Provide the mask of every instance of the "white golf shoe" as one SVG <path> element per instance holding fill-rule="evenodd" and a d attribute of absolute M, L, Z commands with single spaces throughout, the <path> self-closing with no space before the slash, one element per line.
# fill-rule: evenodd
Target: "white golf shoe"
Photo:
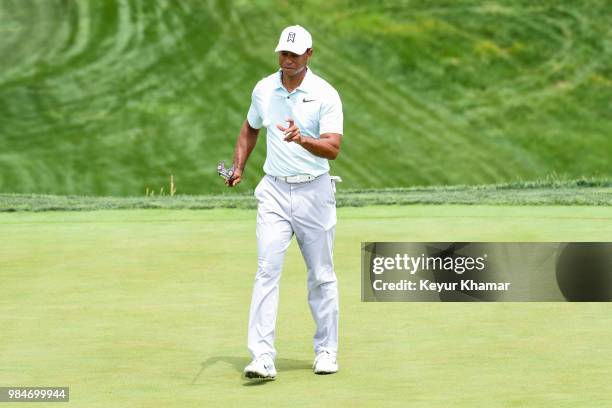
<path fill-rule="evenodd" d="M 336 356 L 326 351 L 322 351 L 317 354 L 313 366 L 313 370 L 315 374 L 332 374 L 338 372 L 338 366 Z"/>
<path fill-rule="evenodd" d="M 274 379 L 277 373 L 275 368 L 273 359 L 267 354 L 265 354 L 256 358 L 250 363 L 246 366 L 243 373 L 246 378 L 255 379 Z"/>

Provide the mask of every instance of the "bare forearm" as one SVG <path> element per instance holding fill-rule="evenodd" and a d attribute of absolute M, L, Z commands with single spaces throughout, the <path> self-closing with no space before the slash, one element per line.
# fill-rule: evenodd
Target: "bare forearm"
<path fill-rule="evenodd" d="M 242 172 L 244 170 L 247 160 L 256 144 L 259 131 L 259 129 L 251 128 L 247 121 L 245 121 L 241 129 L 236 143 L 233 162 L 234 166 Z"/>
<path fill-rule="evenodd" d="M 339 144 L 339 140 L 337 140 L 321 137 L 323 138 L 318 139 L 307 137 L 302 137 L 301 140 L 300 145 L 311 153 L 317 156 L 325 158 L 329 160 L 334 160 L 337 156 L 339 152 L 340 148 Z"/>
<path fill-rule="evenodd" d="M 318 139 L 310 137 L 303 136 L 300 130 L 295 124 L 294 119 L 288 118 L 289 127 L 285 127 L 279 124 L 277 126 L 278 129 L 284 133 L 284 141 L 296 143 L 314 155 L 325 158 L 329 160 L 334 160 L 339 153 L 342 135 L 338 133 L 322 133 Z"/>

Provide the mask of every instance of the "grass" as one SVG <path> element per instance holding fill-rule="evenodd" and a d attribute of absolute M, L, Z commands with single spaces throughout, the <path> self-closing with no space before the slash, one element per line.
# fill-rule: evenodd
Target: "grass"
<path fill-rule="evenodd" d="M 175 174 L 177 193 L 185 195 L 219 194 L 223 191 L 214 169 L 219 160 L 231 160 L 235 138 L 248 109 L 253 84 L 278 68 L 273 48 L 283 26 L 299 22 L 313 32 L 314 42 L 313 70 L 331 82 L 342 96 L 345 115 L 345 136 L 339 158 L 333 164 L 334 172 L 346 178 L 346 189 L 405 188 L 414 185 L 485 184 L 536 179 L 555 172 L 573 178 L 585 176 L 612 177 L 609 159 L 612 148 L 612 124 L 608 108 L 612 95 L 612 61 L 611 8 L 606 0 L 551 1 L 501 0 L 485 3 L 475 0 L 435 2 L 420 0 L 384 0 L 373 2 L 347 0 L 288 2 L 280 0 L 230 1 L 175 0 L 170 2 L 137 0 L 25 0 L 0 2 L 0 181 L 0 192 L 100 196 L 136 196 L 168 186 L 169 175 Z M 250 190 L 258 183 L 265 155 L 263 134 L 245 172 L 244 186 Z"/>
<path fill-rule="evenodd" d="M 606 241 L 612 236 L 612 211 L 611 207 L 567 206 L 414 206 L 340 208 L 334 259 L 341 293 L 340 373 L 322 377 L 311 374 L 313 324 L 307 307 L 305 267 L 294 242 L 289 249 L 282 278 L 277 337 L 279 375 L 276 382 L 252 385 L 240 379 L 240 372 L 247 362 L 246 331 L 250 295 L 256 262 L 255 215 L 254 210 L 218 209 L 207 211 L 147 210 L 0 214 L 0 272 L 0 319 L 3 325 L 0 340 L 0 385 L 70 385 L 72 405 L 83 407 L 129 407 L 274 406 L 317 407 L 324 405 L 446 407 L 471 407 L 475 406 L 586 407 L 611 405 L 612 388 L 606 374 L 612 362 L 612 347 L 608 337 L 612 316 L 609 303 L 554 303 L 434 304 L 428 303 L 366 304 L 360 302 L 360 241 Z"/>
<path fill-rule="evenodd" d="M 356 207 L 374 205 L 432 204 L 513 205 L 595 205 L 612 206 L 612 183 L 605 179 L 582 179 L 572 180 L 544 179 L 539 181 L 510 183 L 480 186 L 444 186 L 401 188 L 349 190 L 339 187 L 336 197 L 338 207 Z M 143 209 L 147 208 L 170 209 L 252 208 L 256 208 L 256 201 L 252 195 L 252 191 L 243 192 L 239 189 L 216 195 L 185 196 L 101 197 L 10 194 L 0 194 L 0 212 L 29 211 L 71 211 L 117 209 Z"/>

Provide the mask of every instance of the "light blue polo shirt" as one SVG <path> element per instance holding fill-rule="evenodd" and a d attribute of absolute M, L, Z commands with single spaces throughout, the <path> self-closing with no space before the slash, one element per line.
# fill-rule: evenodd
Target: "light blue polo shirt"
<path fill-rule="evenodd" d="M 265 173 L 272 176 L 292 176 L 302 174 L 308 174 L 316 177 L 329 171 L 328 159 L 314 155 L 296 143 L 284 141 L 284 134 L 276 127 L 277 123 L 284 127 L 289 127 L 286 118 L 292 118 L 303 136 L 319 139 L 321 134 L 328 133 L 343 134 L 343 117 L 341 100 L 338 93 L 328 82 L 316 75 L 309 68 L 300 86 L 290 93 L 284 87 L 281 80 L 281 70 L 259 81 L 253 90 L 251 104 L 247 117 L 249 125 L 254 129 L 266 128 L 267 152 L 266 160 L 263 168 Z"/>

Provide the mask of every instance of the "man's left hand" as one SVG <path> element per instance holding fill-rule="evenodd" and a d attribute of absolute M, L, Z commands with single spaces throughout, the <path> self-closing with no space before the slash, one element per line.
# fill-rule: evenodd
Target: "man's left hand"
<path fill-rule="evenodd" d="M 302 144 L 302 136 L 300 130 L 294 123 L 293 119 L 288 118 L 287 121 L 290 125 L 286 128 L 280 125 L 277 125 L 277 128 L 283 132 L 285 137 L 284 136 L 284 141 L 289 142 L 294 142 L 300 145 Z"/>

